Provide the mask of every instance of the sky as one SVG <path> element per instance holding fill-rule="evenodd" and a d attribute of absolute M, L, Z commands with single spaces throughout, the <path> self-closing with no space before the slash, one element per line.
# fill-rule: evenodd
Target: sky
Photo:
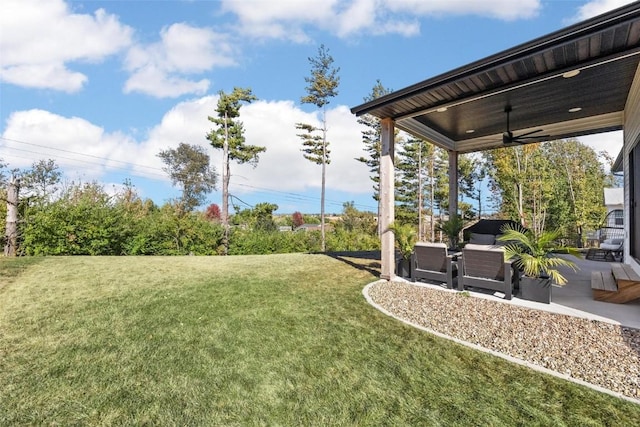
<path fill-rule="evenodd" d="M 323 43 L 333 58 L 340 80 L 337 94 L 326 107 L 331 163 L 327 166 L 326 212 L 342 212 L 343 202 L 353 202 L 359 210 L 376 211 L 368 167 L 354 159 L 365 155 L 360 126 L 349 108 L 363 103 L 378 79 L 388 89 L 398 90 L 629 3 L 623 0 L 236 0 L 72 0 L 3 0 L 0 5 L 0 158 L 12 168 L 26 169 L 39 160 L 54 159 L 67 179 L 76 182 L 98 181 L 110 192 L 129 180 L 141 196 L 161 204 L 180 195 L 163 170 L 157 154 L 182 142 L 205 147 L 218 173 L 223 165 L 221 152 L 212 148 L 204 137 L 214 126 L 206 117 L 214 115 L 219 91 L 230 92 L 234 87 L 251 88 L 258 100 L 240 109 L 247 144 L 267 147 L 256 167 L 232 163 L 230 191 L 235 205 L 245 208 L 264 201 L 279 205 L 278 213 L 316 213 L 320 211 L 321 167 L 304 159 L 295 123 L 321 124 L 316 106 L 301 103 L 312 67 L 309 62 Z M 598 151 L 606 151 L 615 158 L 622 146 L 621 131 L 578 138 Z M 221 184 L 206 200 L 221 205 Z"/>

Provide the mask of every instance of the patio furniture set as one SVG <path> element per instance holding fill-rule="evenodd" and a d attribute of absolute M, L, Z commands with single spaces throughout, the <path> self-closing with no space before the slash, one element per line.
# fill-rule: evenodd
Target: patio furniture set
<path fill-rule="evenodd" d="M 462 249 L 450 251 L 444 243 L 430 243 L 420 242 L 416 243 L 411 260 L 411 268 L 410 277 L 411 281 L 424 280 L 437 281 L 445 284 L 447 288 L 462 291 L 469 288 L 481 289 L 500 292 L 504 294 L 504 299 L 510 300 L 515 293 L 519 292 L 522 298 L 545 303 L 550 303 L 551 297 L 551 285 L 547 282 L 546 286 L 521 287 L 521 274 L 514 264 L 514 260 L 505 260 L 504 242 L 498 240 L 505 226 L 519 226 L 514 221 L 501 220 L 482 220 L 463 231 L 463 236 L 467 242 Z"/>
<path fill-rule="evenodd" d="M 519 273 L 514 267 L 511 260 L 504 261 L 504 249 L 495 245 L 467 244 L 460 252 L 450 253 L 444 243 L 428 243 L 420 242 L 416 244 L 411 263 L 411 280 L 415 281 L 423 279 L 445 283 L 447 288 L 463 291 L 467 288 L 478 288 L 502 292 L 505 299 L 511 299 L 514 291 L 518 289 Z"/>

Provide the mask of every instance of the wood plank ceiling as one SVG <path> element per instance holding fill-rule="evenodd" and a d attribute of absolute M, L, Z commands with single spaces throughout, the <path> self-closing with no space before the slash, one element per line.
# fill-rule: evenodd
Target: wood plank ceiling
<path fill-rule="evenodd" d="M 538 130 L 539 139 L 527 140 L 533 142 L 584 135 L 622 128 L 624 106 L 632 83 L 637 74 L 640 60 L 640 1 L 631 4 L 428 80 L 421 82 L 351 109 L 355 115 L 370 114 L 379 118 L 393 118 L 399 128 L 448 149 L 460 152 L 478 151 L 504 146 L 502 136 L 507 127 L 505 107 L 511 106 L 510 129 L 516 135 Z"/>

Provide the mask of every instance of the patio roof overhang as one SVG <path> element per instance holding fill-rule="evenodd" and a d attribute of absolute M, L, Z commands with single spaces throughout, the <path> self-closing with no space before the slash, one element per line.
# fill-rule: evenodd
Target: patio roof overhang
<path fill-rule="evenodd" d="M 631 4 L 457 69 L 397 91 L 351 109 L 355 115 L 370 114 L 381 119 L 393 119 L 396 127 L 446 149 L 461 153 L 504 147 L 502 135 L 507 129 L 505 107 L 511 106 L 510 129 L 516 136 L 531 131 L 542 129 L 537 135 L 545 135 L 528 143 L 565 138 L 622 129 L 625 104 L 640 61 L 640 1 Z"/>

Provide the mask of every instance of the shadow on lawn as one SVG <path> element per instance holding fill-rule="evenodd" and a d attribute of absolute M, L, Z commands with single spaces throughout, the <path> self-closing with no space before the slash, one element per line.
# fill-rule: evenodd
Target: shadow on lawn
<path fill-rule="evenodd" d="M 28 270 L 31 266 L 39 263 L 44 260 L 44 257 L 35 257 L 27 256 L 25 257 L 0 257 L 0 290 L 12 283 L 23 273 Z"/>
<path fill-rule="evenodd" d="M 380 260 L 381 258 L 380 251 L 344 251 L 340 252 L 327 252 L 326 255 L 343 262 L 351 266 L 360 270 L 366 271 L 376 277 L 380 277 L 380 271 L 381 265 Z"/>

